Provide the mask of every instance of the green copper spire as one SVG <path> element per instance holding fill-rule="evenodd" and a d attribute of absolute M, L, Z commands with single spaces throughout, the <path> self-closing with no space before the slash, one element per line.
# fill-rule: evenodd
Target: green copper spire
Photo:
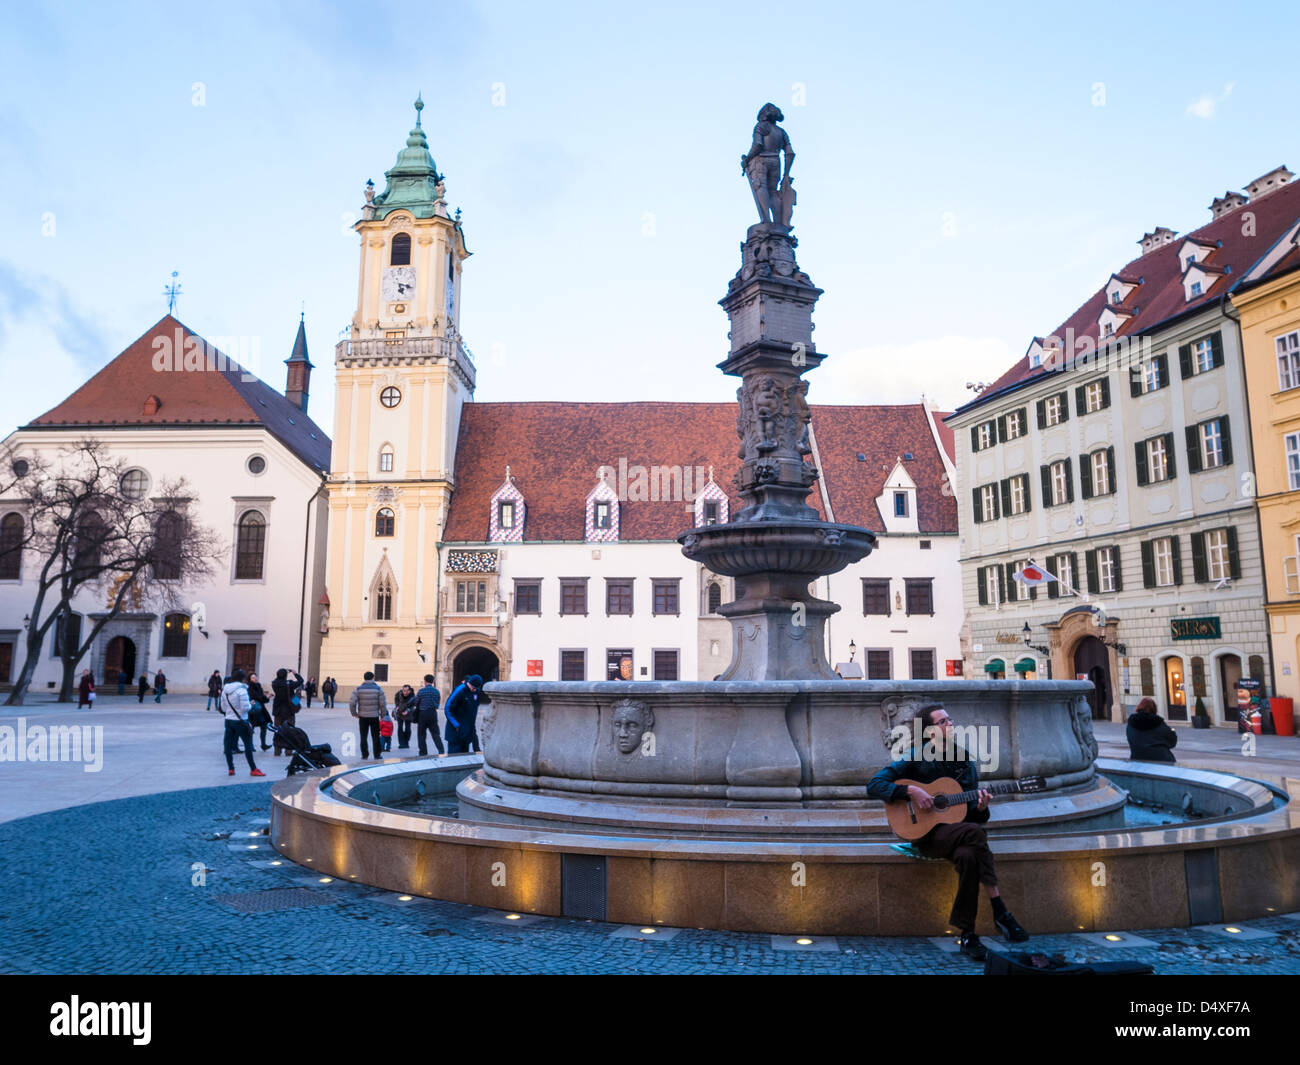
<path fill-rule="evenodd" d="M 381 219 L 394 210 L 400 208 L 407 209 L 417 217 L 431 217 L 434 213 L 434 206 L 440 197 L 439 185 L 443 179 L 437 172 L 421 122 L 421 112 L 425 106 L 421 96 L 415 102 L 416 122 L 409 134 L 404 148 L 399 152 L 394 167 L 386 172 L 386 186 L 383 192 L 374 198 L 375 217 Z"/>

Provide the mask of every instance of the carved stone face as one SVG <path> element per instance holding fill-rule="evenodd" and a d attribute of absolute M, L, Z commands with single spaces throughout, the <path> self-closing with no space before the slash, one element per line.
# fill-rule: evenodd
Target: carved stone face
<path fill-rule="evenodd" d="M 653 727 L 654 716 L 652 711 L 643 703 L 630 700 L 625 700 L 616 705 L 613 718 L 614 742 L 621 754 L 630 754 L 640 746 L 643 735 Z"/>

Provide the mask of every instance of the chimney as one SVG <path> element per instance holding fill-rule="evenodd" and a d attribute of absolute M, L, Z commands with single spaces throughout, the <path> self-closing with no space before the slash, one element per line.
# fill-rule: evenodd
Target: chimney
<path fill-rule="evenodd" d="M 1175 231 L 1162 227 L 1156 227 L 1153 231 L 1144 235 L 1139 242 L 1144 255 L 1175 240 L 1176 236 Z"/>
<path fill-rule="evenodd" d="M 1295 175 L 1282 165 L 1250 182 L 1246 187 L 1246 191 L 1252 199 L 1258 199 L 1276 190 L 1290 181 Z"/>
<path fill-rule="evenodd" d="M 1213 218 L 1217 219 L 1244 205 L 1250 201 L 1246 195 L 1228 190 L 1222 197 L 1214 199 L 1210 206 Z"/>
<path fill-rule="evenodd" d="M 304 314 L 301 318 L 291 355 L 285 362 L 288 367 L 285 394 L 287 399 L 306 414 L 308 408 L 310 373 L 313 367 L 309 360 L 305 332 Z"/>

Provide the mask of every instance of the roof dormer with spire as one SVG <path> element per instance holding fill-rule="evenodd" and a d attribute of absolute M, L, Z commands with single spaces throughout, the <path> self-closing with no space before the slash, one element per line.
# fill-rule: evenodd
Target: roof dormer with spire
<path fill-rule="evenodd" d="M 300 315 L 300 321 L 290 357 L 284 361 L 288 368 L 287 373 L 285 394 L 288 401 L 305 413 L 308 409 L 310 376 L 313 365 L 309 360 L 305 330 L 305 312 Z"/>

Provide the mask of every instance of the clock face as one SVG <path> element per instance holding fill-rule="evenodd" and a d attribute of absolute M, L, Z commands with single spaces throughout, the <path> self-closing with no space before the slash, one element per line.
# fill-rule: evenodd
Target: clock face
<path fill-rule="evenodd" d="M 383 276 L 381 290 L 382 298 L 387 302 L 413 300 L 415 292 L 415 273 L 413 267 L 407 266 L 385 268 Z"/>

